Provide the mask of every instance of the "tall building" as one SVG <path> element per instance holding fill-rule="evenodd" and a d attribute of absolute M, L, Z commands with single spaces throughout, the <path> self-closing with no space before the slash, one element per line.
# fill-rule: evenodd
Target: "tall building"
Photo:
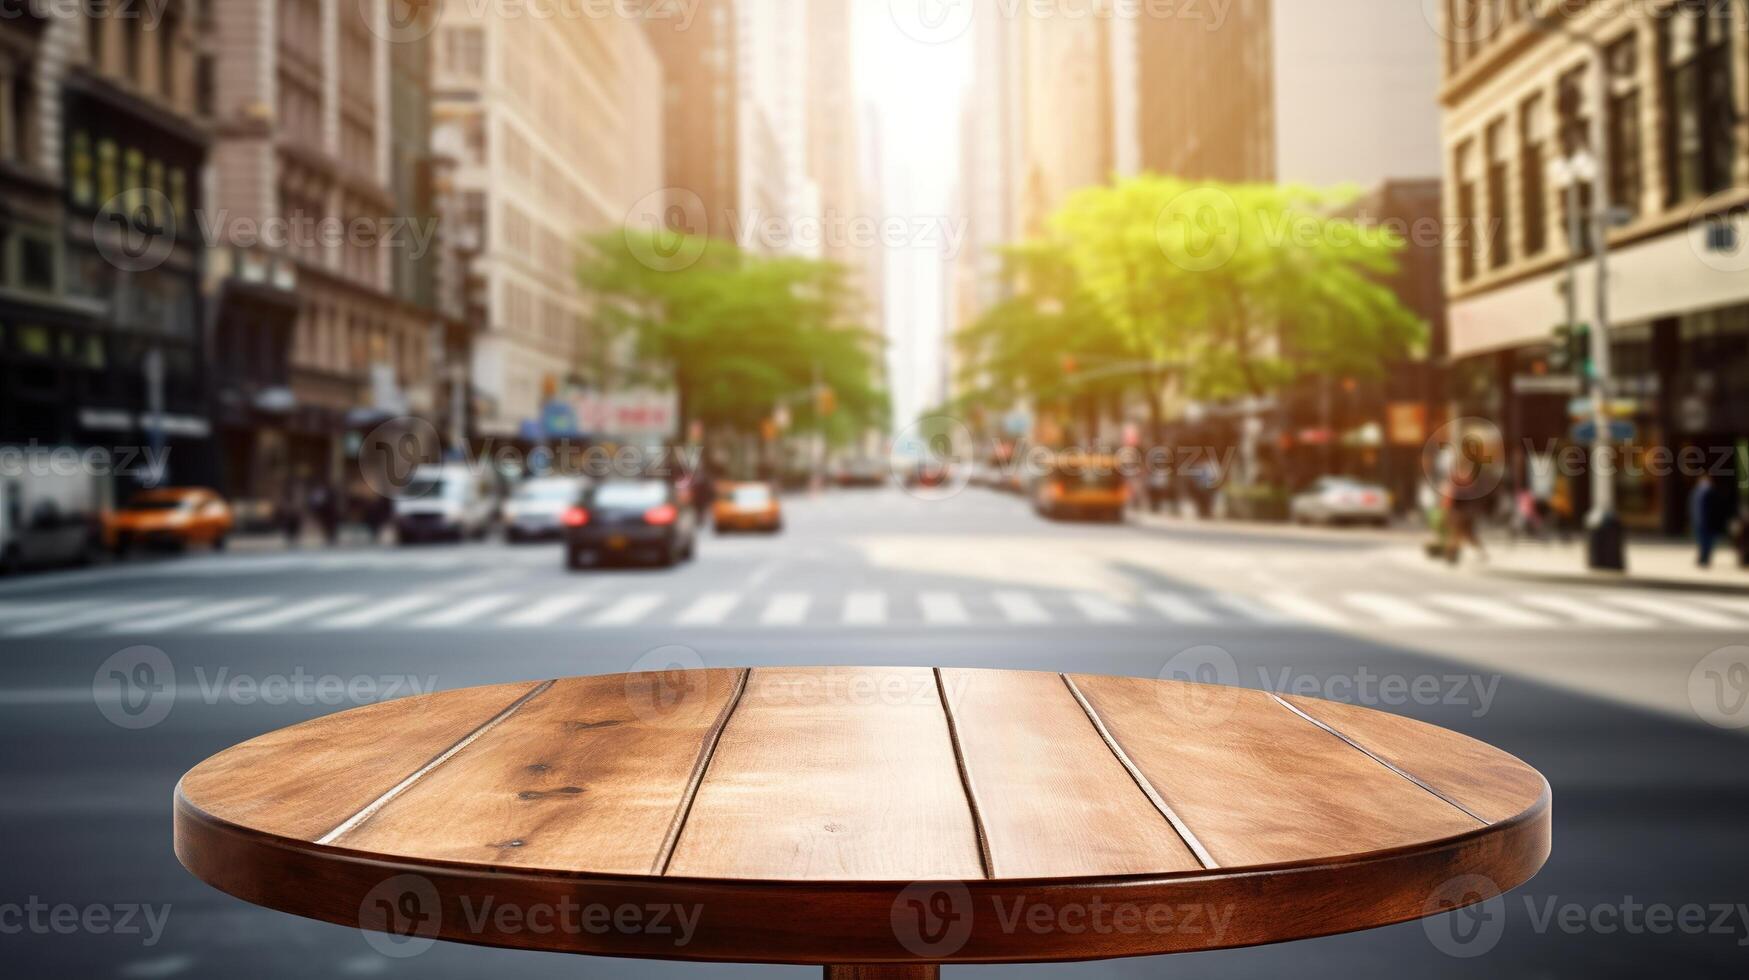
<path fill-rule="evenodd" d="M 660 146 L 660 119 L 649 118 L 636 93 L 660 93 L 661 80 L 640 19 L 582 16 L 539 17 L 513 16 L 488 5 L 446 4 L 437 34 L 435 118 L 440 129 L 454 128 L 464 155 L 455 172 L 461 213 L 453 220 L 480 244 L 472 265 L 486 300 L 474 345 L 473 382 L 480 399 L 477 427 L 481 436 L 543 439 L 542 406 L 596 360 L 588 342 L 590 309 L 575 279 L 576 244 L 581 237 L 621 227 L 632 204 L 627 188 L 660 189 L 659 181 L 633 181 L 632 170 L 650 167 L 649 140 Z"/>
<path fill-rule="evenodd" d="M 823 231 L 822 257 L 855 268 L 860 259 L 849 237 L 853 222 L 870 217 L 861 213 L 862 188 L 859 179 L 859 116 L 854 89 L 852 46 L 850 32 L 851 0 L 807 0 L 804 28 L 808 49 L 807 172 L 817 192 L 817 215 Z"/>
<path fill-rule="evenodd" d="M 1607 106 L 1594 96 L 1599 64 L 1591 45 L 1541 28 L 1495 6 L 1450 0 L 1445 5 L 1443 144 L 1449 168 L 1444 205 L 1446 223 L 1459 232 L 1447 252 L 1453 398 L 1459 411 L 1495 420 L 1513 447 L 1559 448 L 1570 444 L 1570 403 L 1582 387 L 1559 362 L 1552 332 L 1568 322 L 1567 297 L 1572 294 L 1580 324 L 1597 322 L 1593 232 L 1582 226 L 1574 237 L 1568 219 L 1591 214 L 1596 187 L 1585 166 L 1551 168 L 1551 163 L 1607 153 L 1608 197 L 1618 213 L 1610 238 L 1608 297 L 1612 358 L 1611 401 L 1635 430 L 1629 466 L 1620 467 L 1618 507 L 1624 524 L 1675 532 L 1687 527 L 1687 492 L 1698 468 L 1658 463 L 1656 454 L 1698 453 L 1712 463 L 1720 492 L 1734 498 L 1737 481 L 1724 478 L 1749 451 L 1749 283 L 1742 251 L 1749 194 L 1748 34 L 1743 4 L 1565 5 L 1563 29 L 1601 44 L 1608 76 Z M 1590 124 L 1604 112 L 1608 147 L 1594 146 Z M 1588 478 L 1571 481 L 1581 510 L 1587 507 Z"/>
<path fill-rule="evenodd" d="M 151 19 L 117 5 L 44 10 L 38 5 L 18 5 L 1 18 L 0 123 L 0 200 L 4 200 L 4 299 L 0 301 L 0 439 L 113 448 L 122 466 L 136 448 L 162 451 L 167 472 L 135 466 L 124 478 L 209 482 L 214 478 L 206 335 L 200 290 L 204 252 L 199 225 L 201 177 L 210 142 L 198 85 L 202 27 L 195 4 L 172 3 Z"/>
<path fill-rule="evenodd" d="M 1013 84 L 1017 86 L 1017 150 L 1013 203 L 1018 231 L 1029 236 L 1041 233 L 1049 216 L 1077 189 L 1107 182 L 1114 170 L 1111 76 L 1111 29 L 1107 17 L 1049 17 L 1021 16 L 1013 19 Z"/>
<path fill-rule="evenodd" d="M 1273 182 L 1277 169 L 1273 0 L 1233 3 L 1218 30 L 1199 17 L 1140 17 L 1126 37 L 1135 44 L 1135 55 L 1124 54 L 1119 61 L 1134 65 L 1138 93 L 1132 104 L 1137 120 L 1132 131 L 1126 119 L 1118 131 L 1134 133 L 1136 163 L 1142 171 L 1202 180 Z"/>
<path fill-rule="evenodd" d="M 663 168 L 672 199 L 665 204 L 687 220 L 701 222 L 701 227 L 687 229 L 724 240 L 734 240 L 736 212 L 740 204 L 742 164 L 737 26 L 734 0 L 704 0 L 690 21 L 651 15 L 644 26 L 662 67 Z M 703 214 L 686 213 L 696 206 Z"/>
<path fill-rule="evenodd" d="M 739 217 L 741 244 L 754 250 L 806 254 L 818 251 L 796 234 L 795 218 L 819 214 L 820 193 L 809 167 L 810 78 L 808 8 L 812 0 L 737 0 L 741 110 L 743 118 L 742 212 Z"/>

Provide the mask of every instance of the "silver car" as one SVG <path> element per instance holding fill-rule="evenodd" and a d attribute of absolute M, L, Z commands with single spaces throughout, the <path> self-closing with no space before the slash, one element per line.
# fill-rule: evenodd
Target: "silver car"
<path fill-rule="evenodd" d="M 1319 479 L 1309 490 L 1293 497 L 1290 503 L 1290 518 L 1297 524 L 1318 524 L 1332 526 L 1348 524 L 1363 524 L 1381 527 L 1389 525 L 1392 511 L 1392 494 L 1384 487 L 1345 477 L 1327 477 Z"/>
<path fill-rule="evenodd" d="M 504 507 L 504 522 L 506 538 L 513 542 L 560 539 L 563 531 L 562 516 L 566 510 L 577 504 L 587 486 L 587 481 L 579 477 L 540 477 L 529 480 L 517 487 Z"/>

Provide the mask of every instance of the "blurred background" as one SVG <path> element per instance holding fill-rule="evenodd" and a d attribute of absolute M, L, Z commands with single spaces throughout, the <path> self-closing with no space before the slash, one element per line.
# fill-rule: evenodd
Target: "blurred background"
<path fill-rule="evenodd" d="M 1557 803 L 1555 859 L 1495 914 L 1503 928 L 1454 942 L 1449 917 L 1287 947 L 1010 971 L 1112 977 L 1156 972 L 1559 976 L 1739 972 L 1749 940 L 1749 750 L 1749 35 L 1749 4 L 1728 0 L 8 0 L 0 3 L 0 728 L 0 929 L 27 974 L 145 977 L 617 972 L 728 975 L 766 968 L 629 963 L 445 946 L 399 960 L 345 930 L 244 906 L 190 879 L 169 852 L 169 798 L 179 773 L 227 745 L 311 717 L 385 698 L 498 681 L 676 666 L 915 663 L 1178 676 L 1322 696 L 1411 715 L 1499 744 L 1549 775 Z"/>

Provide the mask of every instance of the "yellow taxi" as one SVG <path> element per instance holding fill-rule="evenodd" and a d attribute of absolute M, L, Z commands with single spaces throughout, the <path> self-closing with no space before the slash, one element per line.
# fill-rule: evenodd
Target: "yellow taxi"
<path fill-rule="evenodd" d="M 105 544 L 114 554 L 124 554 L 137 545 L 183 548 L 199 544 L 222 550 L 234 526 L 234 518 L 230 507 L 215 491 L 198 488 L 161 488 L 138 492 L 124 505 L 108 515 L 104 527 Z"/>
<path fill-rule="evenodd" d="M 1074 517 L 1103 519 L 1116 522 L 1123 521 L 1129 498 L 1129 486 L 1114 455 L 1072 454 L 1058 457 L 1035 484 L 1033 496 L 1034 509 L 1049 520 Z"/>
<path fill-rule="evenodd" d="M 735 483 L 722 486 L 712 508 L 713 522 L 718 533 L 755 530 L 776 533 L 783 529 L 783 516 L 778 496 L 771 485 L 763 483 Z"/>

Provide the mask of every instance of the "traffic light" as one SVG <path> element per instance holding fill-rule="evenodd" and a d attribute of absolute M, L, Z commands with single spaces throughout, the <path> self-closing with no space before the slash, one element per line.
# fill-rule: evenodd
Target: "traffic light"
<path fill-rule="evenodd" d="M 1582 377 L 1589 377 L 1592 373 L 1590 350 L 1590 326 L 1586 324 L 1563 324 L 1555 328 L 1548 361 L 1550 369 L 1558 373 L 1579 372 Z"/>

